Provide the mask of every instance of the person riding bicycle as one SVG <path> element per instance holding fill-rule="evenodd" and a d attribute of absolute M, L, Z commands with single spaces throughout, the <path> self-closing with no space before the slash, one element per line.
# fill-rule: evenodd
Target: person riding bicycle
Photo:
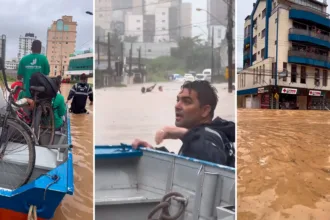
<path fill-rule="evenodd" d="M 89 97 L 90 103 L 91 106 L 93 103 L 93 93 L 92 88 L 87 82 L 88 78 L 86 74 L 82 74 L 80 77 L 80 82 L 75 84 L 71 89 L 69 95 L 67 99 L 67 103 L 73 98 L 70 109 L 70 113 L 71 112 L 75 114 L 79 114 L 88 113 L 85 107 L 86 107 L 87 97 Z"/>
<path fill-rule="evenodd" d="M 55 126 L 55 130 L 60 130 L 64 124 L 63 116 L 65 115 L 66 111 L 66 105 L 64 96 L 60 93 L 61 80 L 61 76 L 58 76 L 52 79 L 55 81 L 57 86 L 58 86 L 59 90 L 56 96 L 52 101 L 52 105 L 54 114 Z"/>
<path fill-rule="evenodd" d="M 31 98 L 30 87 L 30 82 L 31 76 L 35 73 L 39 72 L 45 75 L 49 75 L 50 69 L 49 63 L 45 55 L 40 54 L 41 52 L 42 45 L 41 41 L 37 40 L 34 40 L 31 47 L 32 53 L 23 57 L 20 61 L 17 73 L 17 79 L 19 80 L 23 79 L 23 83 L 24 89 L 23 93 L 21 96 L 29 98 Z"/>

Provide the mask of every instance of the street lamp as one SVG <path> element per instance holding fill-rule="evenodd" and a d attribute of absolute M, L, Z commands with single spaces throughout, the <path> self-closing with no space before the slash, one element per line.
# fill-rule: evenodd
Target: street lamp
<path fill-rule="evenodd" d="M 93 13 L 89 11 L 86 11 L 86 14 L 93 15 Z"/>

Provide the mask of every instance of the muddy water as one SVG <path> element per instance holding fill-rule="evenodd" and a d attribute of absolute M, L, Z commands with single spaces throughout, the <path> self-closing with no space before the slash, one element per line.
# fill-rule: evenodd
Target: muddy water
<path fill-rule="evenodd" d="M 238 215 L 239 220 L 258 220 L 262 219 L 271 220 L 279 219 L 322 220 L 330 219 L 330 141 L 329 137 L 330 123 L 330 112 L 310 111 L 243 110 L 239 109 L 238 114 Z"/>
<path fill-rule="evenodd" d="M 71 130 L 73 149 L 74 171 L 74 183 L 75 187 L 73 196 L 66 195 L 62 203 L 58 208 L 53 219 L 56 220 L 88 220 L 93 219 L 93 106 L 89 106 L 89 100 L 86 108 L 90 111 L 90 115 L 75 115 L 71 114 Z M 72 85 L 68 84 L 62 84 L 61 90 L 66 100 Z"/>
<path fill-rule="evenodd" d="M 161 83 L 156 86 L 163 85 L 164 91 L 160 92 L 155 88 L 152 93 L 141 94 L 141 89 L 142 85 L 135 85 L 123 88 L 109 88 L 96 90 L 96 105 L 97 113 L 95 116 L 96 120 L 95 125 L 96 131 L 95 136 L 97 145 L 108 145 L 124 143 L 131 144 L 136 137 L 147 141 L 155 147 L 154 136 L 157 130 L 167 125 L 174 125 L 175 119 L 174 108 L 176 101 L 176 96 L 180 90 L 181 83 Z M 228 94 L 226 84 L 217 84 L 214 86 L 218 89 L 219 103 L 215 114 L 225 119 L 231 120 L 235 120 L 235 104 L 234 93 Z M 173 140 L 166 140 L 161 145 L 166 147 L 174 152 L 178 152 L 181 145 L 181 141 Z M 146 84 L 142 86 L 150 86 L 153 84 Z"/>

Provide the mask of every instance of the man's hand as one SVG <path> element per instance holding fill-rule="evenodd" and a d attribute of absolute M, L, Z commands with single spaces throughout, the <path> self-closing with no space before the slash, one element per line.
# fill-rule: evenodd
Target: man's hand
<path fill-rule="evenodd" d="M 132 144 L 132 146 L 135 150 L 136 148 L 137 150 L 138 146 L 142 146 L 146 148 L 150 148 L 153 149 L 153 148 L 150 144 L 145 141 L 139 139 L 135 139 Z"/>
<path fill-rule="evenodd" d="M 188 131 L 189 130 L 185 128 L 181 128 L 174 126 L 167 126 L 162 129 L 158 131 L 157 132 L 155 136 L 155 141 L 157 145 L 158 145 L 164 141 L 162 140 L 169 139 L 179 139 L 183 137 Z"/>

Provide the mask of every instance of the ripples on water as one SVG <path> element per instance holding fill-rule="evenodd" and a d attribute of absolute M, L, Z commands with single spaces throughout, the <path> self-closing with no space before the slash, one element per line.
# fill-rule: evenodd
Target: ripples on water
<path fill-rule="evenodd" d="M 135 85 L 124 88 L 108 88 L 96 90 L 96 104 L 97 114 L 95 115 L 96 121 L 95 125 L 96 129 L 96 144 L 102 145 L 126 143 L 131 144 L 135 138 L 140 138 L 145 140 L 154 145 L 155 145 L 154 136 L 157 130 L 167 125 L 174 125 L 175 119 L 174 107 L 176 103 L 176 97 L 180 89 L 181 83 L 159 83 L 152 93 L 141 94 L 141 86 L 150 86 L 153 84 Z M 235 120 L 235 101 L 234 96 L 235 92 L 228 94 L 226 84 L 217 84 L 214 86 L 218 89 L 219 101 L 215 116 L 216 114 L 226 119 L 231 120 Z M 160 144 L 177 153 L 181 145 L 181 141 L 173 140 L 167 140 Z M 159 93 L 158 88 L 159 84 L 163 86 L 164 91 Z"/>
<path fill-rule="evenodd" d="M 88 100 L 87 104 L 87 108 L 90 114 L 82 115 L 70 115 L 71 119 L 71 130 L 73 149 L 74 171 L 74 187 L 75 185 L 74 196 L 66 195 L 62 203 L 57 210 L 53 219 L 56 220 L 80 220 L 78 219 L 86 220 L 93 219 L 93 106 L 90 106 Z M 66 100 L 69 91 L 72 85 L 62 84 L 61 90 Z"/>
<path fill-rule="evenodd" d="M 330 213 L 330 163 L 329 159 L 330 151 L 330 141 L 329 137 L 330 123 L 330 113 L 323 111 L 295 111 L 273 110 L 258 110 L 238 109 L 238 116 L 238 212 L 238 218 L 244 220 L 265 219 L 269 220 L 286 219 L 297 219 L 301 220 L 318 219 L 329 219 Z"/>

